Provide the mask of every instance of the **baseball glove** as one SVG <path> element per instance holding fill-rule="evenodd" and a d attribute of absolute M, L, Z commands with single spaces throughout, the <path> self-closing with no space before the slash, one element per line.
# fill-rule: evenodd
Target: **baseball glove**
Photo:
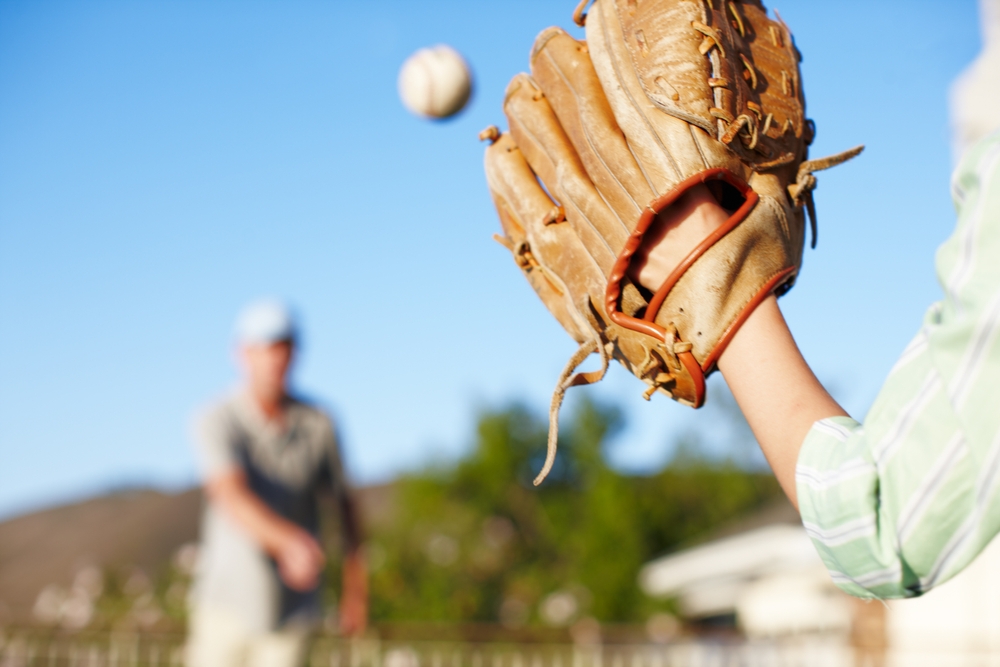
<path fill-rule="evenodd" d="M 699 408 L 705 401 L 705 381 L 729 341 L 755 307 L 772 293 L 782 295 L 792 286 L 801 263 L 808 214 L 815 242 L 814 173 L 856 156 L 863 146 L 823 160 L 807 160 L 815 125 L 805 118 L 798 52 L 788 27 L 755 0 L 598 0 L 587 15 L 583 0 L 573 18 L 586 28 L 586 42 L 578 41 L 559 28 L 545 29 L 536 40 L 530 56 L 531 74 L 517 74 L 508 86 L 504 104 L 509 134 L 490 126 L 480 136 L 491 141 L 485 156 L 486 177 L 505 234 L 494 237 L 505 245 L 548 309 L 580 345 L 559 378 L 551 405 L 548 455 L 536 485 L 549 473 L 555 456 L 559 410 L 566 388 L 602 380 L 610 358 L 618 361 L 647 385 L 646 398 L 659 391 L 686 405 Z M 705 183 L 730 217 L 689 254 L 654 293 L 629 279 L 629 267 L 656 217 L 692 187 Z M 593 352 L 601 356 L 600 370 L 576 373 L 579 364 Z"/>

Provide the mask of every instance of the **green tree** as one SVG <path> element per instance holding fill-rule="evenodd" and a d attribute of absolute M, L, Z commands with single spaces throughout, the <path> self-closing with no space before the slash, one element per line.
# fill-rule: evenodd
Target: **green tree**
<path fill-rule="evenodd" d="M 637 572 L 649 559 L 688 543 L 714 527 L 738 517 L 779 496 L 780 490 L 770 475 L 744 469 L 727 460 L 705 460 L 689 454 L 699 447 L 694 435 L 679 445 L 680 455 L 666 468 L 650 476 L 626 476 L 608 465 L 607 449 L 624 423 L 619 409 L 583 400 L 561 431 L 559 456 L 550 477 L 537 489 L 531 483 L 544 458 L 547 423 L 521 404 L 481 414 L 470 453 L 457 462 L 403 477 L 397 484 L 394 515 L 371 535 L 372 547 L 380 556 L 372 577 L 372 610 L 375 620 L 472 621 L 529 624 L 543 622 L 542 603 L 552 593 L 570 594 L 577 603 L 576 615 L 589 615 L 603 621 L 638 621 L 656 607 L 638 590 Z"/>

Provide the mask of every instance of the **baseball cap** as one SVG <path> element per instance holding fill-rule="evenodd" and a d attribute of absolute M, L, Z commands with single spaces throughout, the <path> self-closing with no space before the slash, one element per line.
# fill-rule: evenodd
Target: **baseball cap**
<path fill-rule="evenodd" d="M 267 344 L 290 340 L 294 341 L 298 336 L 298 328 L 292 311 L 284 302 L 274 299 L 262 299 L 251 303 L 244 308 L 237 319 L 234 331 L 236 341 L 241 344 Z"/>

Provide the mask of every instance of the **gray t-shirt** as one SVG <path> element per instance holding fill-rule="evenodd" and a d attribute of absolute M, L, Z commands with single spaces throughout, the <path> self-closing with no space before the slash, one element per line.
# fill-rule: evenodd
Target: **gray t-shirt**
<path fill-rule="evenodd" d="M 198 420 L 196 437 L 198 456 L 204 480 L 237 469 L 244 472 L 249 488 L 279 515 L 316 535 L 319 528 L 318 498 L 322 490 L 329 489 L 342 498 L 348 493 L 343 474 L 336 433 L 329 417 L 321 410 L 298 399 L 288 399 L 284 427 L 269 422 L 246 392 L 232 395 L 210 407 Z M 265 632 L 290 625 L 313 624 L 321 614 L 321 586 L 304 593 L 289 589 L 280 579 L 274 562 L 250 536 L 225 513 L 209 501 L 206 505 L 202 527 L 202 549 L 193 592 L 194 605 L 236 614 L 251 632 Z"/>

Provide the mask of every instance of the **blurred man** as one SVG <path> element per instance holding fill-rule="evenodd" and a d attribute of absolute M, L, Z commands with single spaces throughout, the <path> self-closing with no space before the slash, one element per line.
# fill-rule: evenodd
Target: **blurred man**
<path fill-rule="evenodd" d="M 327 414 L 289 393 L 289 372 L 296 349 L 297 329 L 289 308 L 278 302 L 262 301 L 248 306 L 237 321 L 236 335 L 243 387 L 208 410 L 198 422 L 197 443 L 208 502 L 202 525 L 203 552 L 196 576 L 190 632 L 190 667 L 293 667 L 302 663 L 308 633 L 322 617 L 321 588 L 325 557 L 318 540 L 320 499 L 324 490 L 331 491 L 343 531 L 343 584 L 340 608 L 341 630 L 353 634 L 362 633 L 367 619 L 367 575 L 359 552 L 360 538 L 357 520 L 343 473 L 335 429 Z"/>

